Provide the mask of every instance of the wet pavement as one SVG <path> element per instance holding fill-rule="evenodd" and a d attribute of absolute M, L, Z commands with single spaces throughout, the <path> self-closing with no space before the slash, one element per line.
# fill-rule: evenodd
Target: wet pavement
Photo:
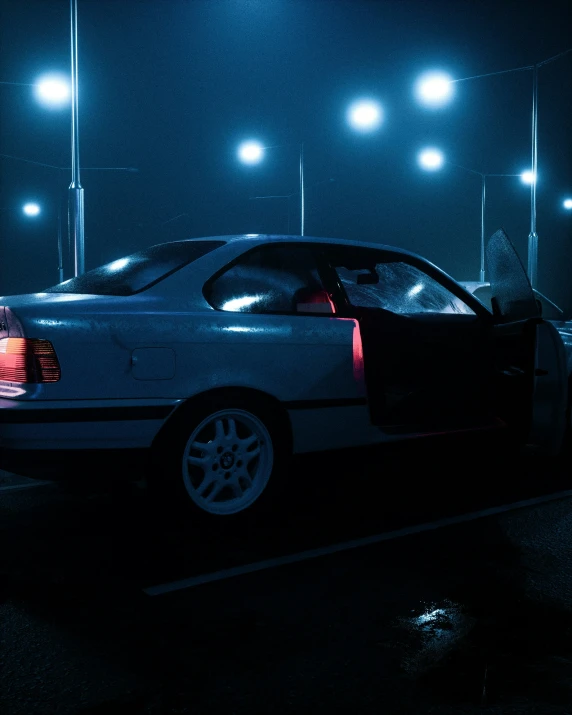
<path fill-rule="evenodd" d="M 401 713 L 572 713 L 572 499 L 568 497 L 479 517 L 482 510 L 560 492 L 572 486 L 566 463 L 553 463 L 535 458 L 507 459 L 469 439 L 449 444 L 441 441 L 397 447 L 388 453 L 348 454 L 301 459 L 292 470 L 292 489 L 279 515 L 234 527 L 196 525 L 160 512 L 142 489 L 113 492 L 91 485 L 74 494 L 51 484 L 28 488 L 28 481 L 0 473 L 0 617 L 1 627 L 0 710 L 1 715 L 320 712 Z M 341 544 L 398 530 L 399 537 L 156 596 L 146 595 L 148 587 Z M 442 522 L 467 514 L 478 516 L 458 523 Z M 431 527 L 415 533 L 421 523 Z"/>

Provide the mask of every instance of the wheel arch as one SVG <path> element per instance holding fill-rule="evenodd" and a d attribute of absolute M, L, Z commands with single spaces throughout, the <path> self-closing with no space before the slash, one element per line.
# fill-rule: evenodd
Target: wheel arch
<path fill-rule="evenodd" d="M 195 412 L 203 409 L 215 401 L 224 401 L 225 398 L 240 401 L 260 407 L 266 413 L 271 412 L 273 417 L 281 431 L 281 435 L 286 441 L 285 447 L 291 452 L 293 445 L 293 435 L 291 422 L 287 410 L 277 398 L 263 391 L 248 387 L 224 386 L 210 389 L 187 399 L 179 405 L 167 419 L 153 440 L 152 449 L 156 450 L 174 429 L 184 420 Z"/>

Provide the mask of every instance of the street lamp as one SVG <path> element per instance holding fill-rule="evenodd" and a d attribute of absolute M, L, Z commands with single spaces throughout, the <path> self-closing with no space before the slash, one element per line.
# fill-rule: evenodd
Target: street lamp
<path fill-rule="evenodd" d="M 23 205 L 22 210 L 25 215 L 29 217 L 34 217 L 39 215 L 41 211 L 40 207 L 37 203 L 29 202 Z"/>
<path fill-rule="evenodd" d="M 59 108 L 67 105 L 70 97 L 70 88 L 69 83 L 66 77 L 60 74 L 52 74 L 43 76 L 33 83 L 25 82 L 0 81 L 0 85 L 4 85 L 22 87 L 32 87 L 37 100 L 46 107 L 55 108 Z"/>
<path fill-rule="evenodd" d="M 531 185 L 536 182 L 536 178 L 534 172 L 530 170 L 526 170 L 522 172 L 521 171 L 520 177 L 522 182 L 528 185 Z"/>
<path fill-rule="evenodd" d="M 418 161 L 421 167 L 427 170 L 433 171 L 439 169 L 445 164 L 458 168 L 481 177 L 481 226 L 480 249 L 480 261 L 479 282 L 485 283 L 485 217 L 486 195 L 486 179 L 489 177 L 522 177 L 522 174 L 512 174 L 486 173 L 477 171 L 461 165 L 446 161 L 441 151 L 432 147 L 421 151 L 418 156 Z"/>
<path fill-rule="evenodd" d="M 71 141 L 71 167 L 72 175 L 68 197 L 68 208 L 70 235 L 73 239 L 75 277 L 83 274 L 85 269 L 84 238 L 84 192 L 80 182 L 79 147 L 78 100 L 78 58 L 77 35 L 77 0 L 70 0 L 71 58 L 71 104 L 72 108 Z"/>
<path fill-rule="evenodd" d="M 241 162 L 248 164 L 258 164 L 264 157 L 264 153 L 265 147 L 257 141 L 245 141 L 238 147 L 238 156 Z"/>
<path fill-rule="evenodd" d="M 77 0 L 70 0 L 71 80 L 71 161 L 72 179 L 69 187 L 68 204 L 70 233 L 73 237 L 75 276 L 83 274 L 85 266 L 84 251 L 84 193 L 80 183 L 79 150 L 78 97 L 78 58 L 77 35 Z M 67 101 L 69 91 L 66 81 L 60 76 L 50 75 L 42 78 L 36 83 L 0 82 L 0 84 L 35 87 L 37 97 L 42 103 L 52 106 L 60 106 Z"/>
<path fill-rule="evenodd" d="M 351 104 L 347 111 L 347 121 L 353 129 L 364 133 L 373 131 L 379 127 L 383 120 L 383 111 L 381 105 L 374 100 L 368 99 L 360 99 Z"/>
<path fill-rule="evenodd" d="M 418 80 L 415 86 L 415 93 L 419 101 L 429 107 L 434 108 L 443 106 L 452 98 L 454 91 L 453 78 L 449 75 L 442 72 L 429 72 L 422 75 Z"/>
<path fill-rule="evenodd" d="M 288 145 L 280 145 L 266 146 L 255 140 L 248 140 L 240 144 L 238 148 L 237 154 L 240 161 L 248 165 L 254 165 L 259 163 L 264 159 L 265 150 L 284 147 Z M 300 235 L 304 237 L 305 204 L 304 181 L 304 146 L 302 142 L 299 145 L 299 182 L 300 204 Z"/>
<path fill-rule="evenodd" d="M 440 150 L 433 148 L 426 148 L 419 153 L 418 158 L 418 162 L 424 170 L 433 171 L 438 170 L 443 166 L 444 160 L 444 156 Z"/>
<path fill-rule="evenodd" d="M 562 52 L 536 64 L 462 78 L 453 79 L 443 76 L 438 80 L 427 75 L 422 76 L 416 86 L 416 92 L 418 99 L 427 106 L 432 107 L 440 106 L 452 97 L 452 88 L 455 83 L 497 75 L 529 70 L 533 71 L 532 96 L 532 127 L 531 152 L 532 156 L 530 177 L 531 195 L 530 228 L 528 239 L 528 274 L 532 287 L 536 289 L 538 265 L 538 235 L 536 229 L 536 186 L 538 150 L 538 72 L 539 68 L 556 60 L 572 52 L 572 47 Z M 451 89 L 449 93 L 445 87 L 447 83 Z"/>
<path fill-rule="evenodd" d="M 46 106 L 57 108 L 68 104 L 70 97 L 70 91 L 69 82 L 63 76 L 57 75 L 48 75 L 39 79 L 34 86 L 37 99 Z"/>
<path fill-rule="evenodd" d="M 563 202 L 563 207 L 567 210 L 572 210 L 572 198 L 566 198 Z"/>
<path fill-rule="evenodd" d="M 61 200 L 58 198 L 58 273 L 60 283 L 64 280 L 63 273 L 63 254 L 61 204 Z M 69 171 L 70 167 L 63 167 L 35 161 L 23 158 L 5 154 L 0 154 L 0 158 L 57 170 L 61 176 L 62 172 Z M 124 172 L 137 173 L 139 169 L 132 167 L 84 167 L 84 171 L 120 171 Z M 37 215 L 39 208 L 36 214 L 25 213 L 28 215 Z M 26 206 L 32 206 L 32 203 Z"/>

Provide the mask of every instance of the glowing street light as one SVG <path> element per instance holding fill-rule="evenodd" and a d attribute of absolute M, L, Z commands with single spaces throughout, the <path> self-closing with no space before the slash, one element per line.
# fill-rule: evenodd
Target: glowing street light
<path fill-rule="evenodd" d="M 383 111 L 380 105 L 375 100 L 363 99 L 355 102 L 349 107 L 347 114 L 347 120 L 351 127 L 356 130 L 362 132 L 368 132 L 373 131 L 379 127 L 383 120 Z"/>
<path fill-rule="evenodd" d="M 48 108 L 59 108 L 67 105 L 70 99 L 71 91 L 69 80 L 64 75 L 56 74 L 51 74 L 40 77 L 35 83 L 24 82 L 0 81 L 0 85 L 20 87 L 29 87 L 33 88 L 36 99 L 42 104 Z"/>
<path fill-rule="evenodd" d="M 419 101 L 423 104 L 431 108 L 437 108 L 447 104 L 452 97 L 454 90 L 454 86 L 452 78 L 448 74 L 441 72 L 428 72 L 421 76 L 418 80 L 415 86 L 415 93 Z"/>
<path fill-rule="evenodd" d="M 63 282 L 63 239 L 62 230 L 61 201 L 58 201 L 58 230 L 57 234 L 58 248 L 58 267 L 59 283 Z M 10 160 L 57 170 L 61 177 L 64 171 L 69 171 L 70 167 L 63 167 L 49 164 L 11 155 L 4 154 L 0 154 L 0 159 Z M 122 171 L 133 173 L 137 173 L 139 169 L 132 167 L 84 167 L 84 170 L 91 171 Z M 40 209 L 38 206 L 37 211 L 33 208 L 27 208 L 23 207 L 23 212 L 27 215 L 34 216 L 40 214 Z M 26 207 L 32 207 L 37 205 L 30 203 Z"/>
<path fill-rule="evenodd" d="M 85 262 L 84 249 L 85 236 L 84 227 L 84 191 L 80 182 L 79 144 L 78 101 L 78 63 L 77 0 L 70 0 L 71 52 L 71 75 L 69 85 L 65 78 L 59 75 L 48 75 L 40 78 L 35 84 L 15 82 L 0 82 L 1 85 L 34 86 L 39 101 L 48 106 L 60 106 L 70 99 L 71 111 L 71 139 L 72 149 L 71 160 L 72 178 L 68 193 L 68 206 L 70 233 L 73 240 L 74 254 L 75 276 L 83 275 Z"/>
<path fill-rule="evenodd" d="M 523 171 L 520 175 L 522 182 L 528 185 L 532 185 L 536 180 L 536 176 L 534 171 L 529 170 L 525 170 L 527 171 Z"/>
<path fill-rule="evenodd" d="M 439 170 L 444 165 L 444 156 L 442 152 L 435 148 L 426 148 L 419 153 L 418 158 L 418 163 L 424 170 L 431 171 Z"/>
<path fill-rule="evenodd" d="M 572 198 L 566 198 L 563 202 L 563 207 L 567 210 L 572 210 Z"/>
<path fill-rule="evenodd" d="M 528 238 L 528 276 L 532 287 L 536 288 L 537 280 L 538 262 L 537 205 L 536 195 L 538 154 L 538 74 L 541 67 L 561 58 L 572 52 L 571 47 L 556 55 L 535 64 L 461 78 L 453 79 L 446 75 L 430 74 L 423 75 L 416 84 L 416 94 L 420 101 L 429 106 L 440 106 L 448 101 L 452 95 L 454 84 L 461 82 L 493 76 L 523 71 L 532 70 L 532 152 L 532 169 L 528 180 L 523 177 L 523 181 L 531 186 L 530 232 Z"/>
<path fill-rule="evenodd" d="M 261 142 L 251 140 L 243 142 L 238 148 L 238 152 L 237 153 L 240 161 L 246 164 L 257 164 L 263 161 L 265 149 Z"/>
<path fill-rule="evenodd" d="M 34 86 L 37 99 L 43 104 L 49 107 L 57 108 L 69 102 L 70 98 L 70 88 L 68 80 L 59 75 L 48 75 L 39 79 Z"/>
<path fill-rule="evenodd" d="M 27 216 L 34 217 L 40 214 L 41 210 L 40 206 L 36 203 L 32 202 L 27 202 L 22 208 L 23 213 Z"/>

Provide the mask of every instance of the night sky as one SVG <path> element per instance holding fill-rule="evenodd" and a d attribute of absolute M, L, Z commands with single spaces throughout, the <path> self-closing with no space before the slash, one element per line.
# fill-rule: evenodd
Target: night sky
<path fill-rule="evenodd" d="M 423 173 L 416 164 L 417 151 L 427 145 L 440 146 L 448 160 L 484 172 L 515 173 L 530 168 L 532 71 L 459 82 L 453 102 L 435 112 L 420 106 L 413 96 L 414 81 L 425 70 L 442 69 L 459 78 L 532 64 L 572 47 L 568 0 L 542 2 L 315 0 L 78 0 L 80 166 L 137 167 L 139 173 L 82 171 L 85 194 L 86 270 L 163 240 L 238 233 L 300 233 L 297 198 L 252 200 L 252 196 L 294 194 L 298 187 L 298 144 L 305 145 L 306 234 L 392 244 L 421 253 L 461 281 L 478 279 L 480 228 L 480 178 L 450 166 L 437 173 Z M 572 195 L 572 53 L 540 70 L 538 218 L 540 290 L 572 312 L 572 212 L 562 209 L 562 199 Z M 0 295 L 37 291 L 57 282 L 57 205 L 64 200 L 71 174 L 0 158 Z M 49 70 L 70 74 L 69 0 L 2 0 L 0 7 L 0 81 L 30 83 Z M 0 153 L 61 166 L 70 166 L 70 110 L 42 108 L 28 86 L 0 85 Z M 487 236 L 503 225 L 525 262 L 530 219 L 530 189 L 517 179 L 491 178 L 488 182 Z M 362 95 L 380 100 L 385 116 L 382 126 L 371 134 L 356 134 L 346 123 L 347 106 Z M 272 146 L 261 165 L 245 167 L 236 160 L 237 144 L 250 137 Z M 43 206 L 42 215 L 32 220 L 21 215 L 22 202 L 34 199 Z"/>

